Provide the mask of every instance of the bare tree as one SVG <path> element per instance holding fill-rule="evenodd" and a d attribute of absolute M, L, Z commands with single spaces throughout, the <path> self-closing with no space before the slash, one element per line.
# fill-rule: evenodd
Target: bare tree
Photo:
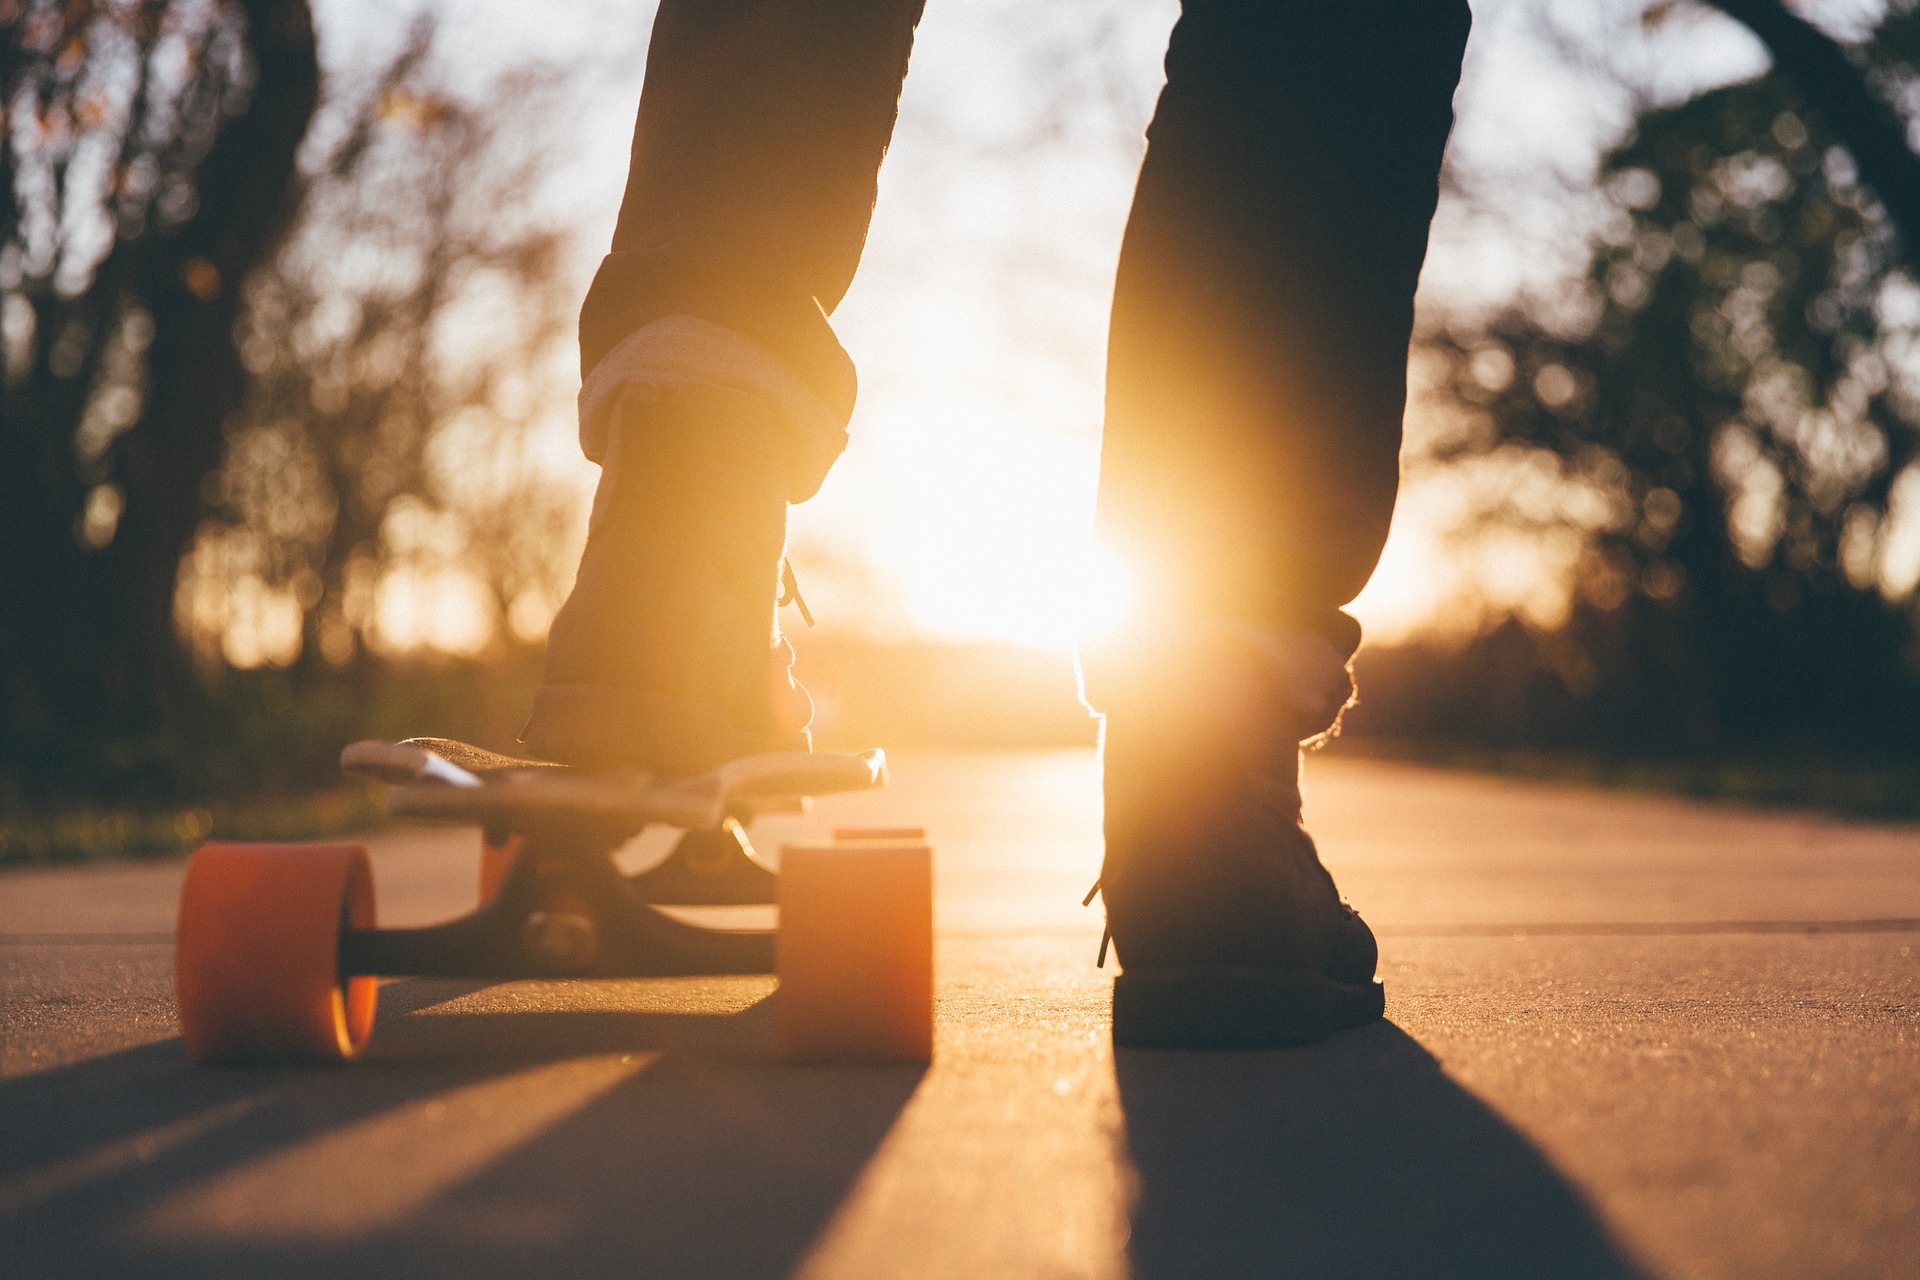
<path fill-rule="evenodd" d="M 1400 690 L 1405 707 L 1427 700 L 1430 724 L 1637 749 L 1755 748 L 1813 741 L 1826 750 L 1914 750 L 1920 689 L 1912 667 L 1915 577 L 1899 550 L 1920 511 L 1920 397 L 1913 245 L 1889 201 L 1914 159 L 1883 156 L 1879 188 L 1799 75 L 1779 64 L 1760 77 L 1641 112 L 1631 135 L 1601 159 L 1599 198 L 1608 210 L 1574 294 L 1587 305 L 1557 308 L 1523 299 L 1497 315 L 1432 336 L 1424 354 L 1455 429 L 1434 442 L 1434 460 L 1505 458 L 1515 476 L 1546 474 L 1555 484 L 1509 483 L 1492 497 L 1488 523 L 1578 545 L 1565 621 L 1483 637 L 1450 688 Z M 1846 59 L 1847 75 L 1888 114 L 1893 92 L 1920 82 L 1920 13 L 1900 10 Z"/>
<path fill-rule="evenodd" d="M 209 485 L 210 510 L 181 575 L 178 617 L 207 661 L 343 666 L 383 639 L 374 603 L 382 590 L 465 593 L 473 644 L 537 640 L 563 593 L 579 544 L 584 493 L 570 478 L 532 456 L 531 422 L 570 407 L 573 276 L 565 269 L 568 235 L 539 213 L 536 196 L 551 172 L 552 133 L 564 116 L 558 77 L 535 69 L 510 70 L 467 101 L 437 81 L 423 27 L 408 50 L 358 94 L 342 95 L 338 143 L 315 162 L 300 228 L 283 253 L 251 283 L 239 343 L 253 380 L 252 396 L 231 433 L 226 463 Z"/>
<path fill-rule="evenodd" d="M 1708 0 L 1714 6 L 1748 27 L 1765 45 L 1777 69 L 1794 82 L 1816 119 L 1850 150 L 1863 181 L 1877 194 L 1892 222 L 1901 231 L 1909 257 L 1920 252 L 1920 159 L 1908 144 L 1908 127 L 1892 105 L 1876 91 L 1870 69 L 1839 43 L 1776 0 Z"/>
<path fill-rule="evenodd" d="M 233 339 L 245 281 L 278 247 L 300 199 L 296 155 L 319 100 L 319 72 L 307 0 L 128 0 L 114 5 L 18 0 L 0 7 L 0 314 L 4 322 L 5 374 L 0 410 L 0 765 L 28 751 L 40 759 L 149 718 L 165 700 L 177 665 L 172 602 L 176 564 L 196 533 L 202 483 L 220 464 L 228 418 L 246 399 L 249 379 Z"/>

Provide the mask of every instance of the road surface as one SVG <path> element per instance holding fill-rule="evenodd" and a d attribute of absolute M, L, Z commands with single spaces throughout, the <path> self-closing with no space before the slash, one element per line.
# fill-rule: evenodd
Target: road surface
<path fill-rule="evenodd" d="M 938 1050 L 932 1067 L 786 1067 L 772 1057 L 770 978 L 483 985 L 391 981 L 367 1059 L 345 1068 L 194 1069 L 172 1027 L 170 932 L 179 865 L 116 865 L 0 875 L 0 1276 L 1204 1277 L 1209 1276 L 1920 1276 L 1920 829 L 1748 811 L 1364 761 L 1316 760 L 1308 813 L 1335 873 L 1381 934 L 1389 1021 L 1305 1050 L 1231 1054 L 1114 1052 L 1107 1031 L 1108 976 L 1093 967 L 1100 914 L 1078 905 L 1098 866 L 1098 789 L 1090 752 L 900 757 L 888 793 L 823 802 L 812 817 L 757 829 L 760 846 L 837 821 L 928 826 L 938 849 Z M 471 831 L 392 831 L 371 838 L 383 922 L 422 922 L 469 906 L 477 857 Z"/>

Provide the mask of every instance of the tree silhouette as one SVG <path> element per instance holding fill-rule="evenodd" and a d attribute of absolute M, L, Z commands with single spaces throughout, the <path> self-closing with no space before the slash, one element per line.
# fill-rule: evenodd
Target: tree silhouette
<path fill-rule="evenodd" d="M 172 615 L 176 568 L 199 523 L 202 483 L 221 463 L 227 421 L 247 397 L 248 374 L 233 341 L 246 279 L 280 244 L 299 201 L 296 155 L 318 101 L 320 79 L 306 0 L 143 0 L 97 5 L 25 0 L 0 12 L 0 308 L 4 308 L 5 377 L 0 402 L 0 734 L 10 768 L 31 752 L 43 767 L 68 744 L 111 735 L 157 716 L 179 671 Z"/>
<path fill-rule="evenodd" d="M 1436 339 L 1457 431 L 1435 451 L 1440 461 L 1501 452 L 1514 461 L 1547 459 L 1565 484 L 1551 509 L 1503 503 L 1488 519 L 1581 538 L 1572 613 L 1562 628 L 1541 634 L 1511 623 L 1460 660 L 1481 686 L 1477 699 L 1392 682 L 1411 719 L 1499 736 L 1607 744 L 1624 749 L 1764 749 L 1800 743 L 1861 750 L 1920 746 L 1920 689 L 1912 673 L 1914 573 L 1903 565 L 1902 539 L 1919 530 L 1920 438 L 1920 289 L 1904 266 L 1908 244 L 1882 195 L 1900 190 L 1914 157 L 1880 156 L 1881 189 L 1869 188 L 1853 147 L 1786 64 L 1764 76 L 1643 115 L 1631 138 L 1603 159 L 1601 177 L 1613 214 L 1592 259 L 1572 326 L 1526 304 Z M 1920 16 L 1896 13 L 1845 64 L 1854 91 L 1897 94 L 1920 81 Z"/>

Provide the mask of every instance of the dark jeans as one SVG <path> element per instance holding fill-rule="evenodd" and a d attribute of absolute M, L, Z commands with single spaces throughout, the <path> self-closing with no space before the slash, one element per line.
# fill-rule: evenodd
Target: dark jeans
<path fill-rule="evenodd" d="M 1351 653 L 1360 632 L 1340 608 L 1364 587 L 1384 542 L 1395 498 L 1413 297 L 1424 253 L 1469 18 L 1466 0 L 1187 0 L 1175 30 L 1120 260 L 1113 307 L 1098 522 L 1103 538 L 1144 571 L 1150 604 L 1183 613 L 1312 628 Z M 852 412 L 854 369 L 826 322 L 856 271 L 922 0 L 663 0 L 653 33 L 627 188 L 613 245 L 582 308 L 583 372 L 639 326 L 676 312 L 734 327 L 783 356 L 833 407 Z"/>

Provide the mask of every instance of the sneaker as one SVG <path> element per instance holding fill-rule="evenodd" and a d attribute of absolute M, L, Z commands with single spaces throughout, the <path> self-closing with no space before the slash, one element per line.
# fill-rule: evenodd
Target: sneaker
<path fill-rule="evenodd" d="M 633 766 L 674 777 L 703 772 L 746 754 L 809 748 L 810 698 L 791 678 L 792 653 L 776 622 L 786 539 L 789 424 L 769 401 L 730 386 L 693 382 L 667 387 L 635 382 L 624 386 L 609 412 L 588 539 L 574 588 L 550 629 L 545 675 L 521 740 L 535 756 L 588 768 Z"/>
<path fill-rule="evenodd" d="M 1121 653 L 1088 656 L 1083 663 L 1089 701 L 1104 713 L 1103 752 L 1106 851 L 1100 881 L 1112 944 L 1122 967 L 1113 996 L 1113 1037 L 1120 1046 L 1199 1049 L 1298 1046 L 1383 1017 L 1384 992 L 1375 974 L 1377 947 L 1370 929 L 1338 891 L 1301 822 L 1300 751 L 1302 742 L 1330 733 L 1353 691 L 1345 660 L 1319 635 L 1216 622 Z"/>

